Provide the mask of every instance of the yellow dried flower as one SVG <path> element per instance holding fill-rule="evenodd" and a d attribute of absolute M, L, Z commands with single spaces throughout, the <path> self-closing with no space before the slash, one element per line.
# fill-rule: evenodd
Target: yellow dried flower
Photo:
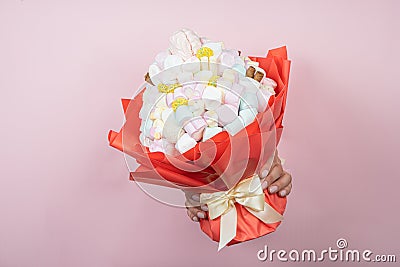
<path fill-rule="evenodd" d="M 182 97 L 179 97 L 173 101 L 171 105 L 174 112 L 175 111 L 176 111 L 178 107 L 184 105 L 188 105 L 188 100 Z"/>

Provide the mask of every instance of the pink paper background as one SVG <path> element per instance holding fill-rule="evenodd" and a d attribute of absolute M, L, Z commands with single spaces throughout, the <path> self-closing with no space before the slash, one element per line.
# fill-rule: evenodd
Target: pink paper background
<path fill-rule="evenodd" d="M 399 34 L 398 1 L 201 1 L 117 1 L 89 0 L 81 1 L 3 0 L 0 4 L 1 165 L 0 170 L 0 266 L 108 266 L 248 266 L 268 265 L 257 260 L 256 252 L 268 244 L 271 249 L 309 249 L 322 250 L 335 245 L 337 238 L 345 237 L 353 249 L 370 249 L 376 253 L 397 255 L 400 235 L 397 191 L 400 184 L 398 167 L 399 133 Z M 123 157 L 119 152 L 108 147 L 106 136 L 109 129 L 119 129 L 123 119 L 119 99 L 129 97 L 141 82 L 147 67 L 157 52 L 166 47 L 168 35 L 182 27 L 192 28 L 214 40 L 224 40 L 227 47 L 238 48 L 251 55 L 265 55 L 267 49 L 287 44 L 292 64 L 288 102 L 284 123 L 286 127 L 280 147 L 280 153 L 287 161 L 286 167 L 294 176 L 294 189 L 289 199 L 285 221 L 275 234 L 216 252 L 217 244 L 209 240 L 186 216 L 184 210 L 165 206 L 148 197 L 133 183 L 129 182 Z M 276 266 L 284 266 L 288 264 L 275 262 Z M 333 265 L 328 261 L 320 265 Z"/>

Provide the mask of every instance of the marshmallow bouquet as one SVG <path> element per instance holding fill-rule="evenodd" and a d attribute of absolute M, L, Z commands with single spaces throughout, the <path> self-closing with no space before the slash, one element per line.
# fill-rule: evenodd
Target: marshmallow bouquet
<path fill-rule="evenodd" d="M 148 74 L 146 76 L 147 85 L 143 95 L 143 106 L 140 113 L 141 123 L 141 143 L 149 148 L 150 152 L 161 152 L 173 155 L 178 153 L 182 154 L 196 146 L 197 142 L 203 142 L 224 131 L 234 135 L 254 121 L 257 114 L 265 110 L 270 97 L 275 94 L 274 90 L 277 85 L 274 80 L 266 77 L 265 70 L 259 67 L 259 63 L 245 56 L 240 56 L 240 51 L 225 49 L 222 42 L 213 42 L 199 37 L 193 32 L 189 30 L 180 30 L 171 37 L 169 50 L 159 53 L 155 58 L 155 62 L 150 65 Z"/>
<path fill-rule="evenodd" d="M 138 167 L 130 173 L 130 179 L 136 181 L 201 193 L 200 202 L 209 208 L 209 217 L 200 221 L 201 229 L 211 238 L 219 243 L 219 248 L 259 237 L 274 231 L 281 222 L 287 199 L 263 192 L 257 173 L 271 161 L 283 129 L 282 122 L 286 100 L 290 65 L 285 47 L 269 50 L 267 57 L 247 57 L 238 50 L 225 48 L 223 42 L 216 42 L 200 37 L 191 30 L 183 29 L 171 35 L 168 49 L 157 54 L 145 77 L 146 84 L 133 99 L 122 99 L 126 121 L 120 132 L 110 131 L 109 136 L 110 145 L 122 151 L 138 163 Z"/>

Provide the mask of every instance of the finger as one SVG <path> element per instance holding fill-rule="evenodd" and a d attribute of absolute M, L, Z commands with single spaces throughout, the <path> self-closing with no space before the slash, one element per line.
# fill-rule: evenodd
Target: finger
<path fill-rule="evenodd" d="M 279 152 L 275 151 L 274 155 L 270 156 L 267 160 L 263 167 L 262 167 L 260 172 L 259 175 L 261 178 L 265 178 L 268 174 L 270 169 L 272 169 L 272 168 L 275 164 L 280 163 L 279 156 L 278 158 L 277 153 Z"/>
<path fill-rule="evenodd" d="M 192 206 L 187 202 L 185 204 L 187 209 L 190 213 L 189 217 L 193 219 L 193 217 L 196 217 L 201 219 L 205 219 L 207 216 L 206 212 L 202 211 L 199 206 L 194 207 Z"/>
<path fill-rule="evenodd" d="M 291 175 L 289 173 L 285 172 L 284 173 L 279 179 L 278 179 L 270 185 L 268 189 L 269 193 L 275 193 L 281 190 L 286 187 L 291 183 L 292 179 Z"/>
<path fill-rule="evenodd" d="M 273 167 L 268 174 L 263 183 L 265 184 L 263 185 L 265 188 L 270 185 L 271 185 L 282 176 L 284 172 L 282 166 L 283 165 L 277 164 L 273 166 Z"/>
<path fill-rule="evenodd" d="M 290 183 L 290 184 L 281 190 L 279 192 L 279 196 L 284 197 L 289 195 L 291 191 L 292 187 L 292 183 Z"/>
<path fill-rule="evenodd" d="M 200 206 L 201 210 L 206 211 L 208 211 L 208 209 L 207 205 L 200 205 L 200 194 L 197 193 L 193 194 L 188 194 L 190 193 L 186 194 L 186 198 L 190 205 L 185 205 L 188 206 L 196 207 Z"/>
<path fill-rule="evenodd" d="M 198 222 L 199 220 L 197 216 L 193 215 L 191 211 L 188 209 L 187 210 L 187 214 L 190 219 L 195 222 Z"/>
<path fill-rule="evenodd" d="M 198 202 L 200 201 L 200 194 L 196 193 L 192 195 L 191 198 L 193 201 Z"/>
<path fill-rule="evenodd" d="M 205 211 L 206 213 L 208 210 L 208 209 L 207 205 L 204 205 L 204 204 L 200 206 L 201 210 Z"/>
<path fill-rule="evenodd" d="M 206 217 L 206 213 L 198 208 L 194 207 L 188 208 L 189 212 L 190 210 L 191 215 L 196 217 L 200 219 L 205 219 Z"/>
<path fill-rule="evenodd" d="M 189 192 L 185 192 L 185 194 L 187 202 L 189 202 L 189 205 L 186 206 L 200 206 L 200 194 L 196 193 Z"/>

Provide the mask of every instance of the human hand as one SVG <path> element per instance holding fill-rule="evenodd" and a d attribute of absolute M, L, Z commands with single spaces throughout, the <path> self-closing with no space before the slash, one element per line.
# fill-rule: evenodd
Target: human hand
<path fill-rule="evenodd" d="M 284 170 L 282 166 L 282 163 L 277 153 L 274 156 L 273 161 L 269 170 L 266 167 L 270 164 L 267 164 L 261 171 L 259 175 L 261 179 L 262 190 L 268 189 L 268 193 L 271 194 L 278 193 L 279 197 L 284 197 L 290 194 L 292 187 L 292 178 L 291 174 Z M 200 194 L 190 192 L 186 192 L 186 202 L 187 214 L 194 222 L 199 222 L 199 219 L 204 219 L 207 217 L 207 213 L 208 209 L 206 205 L 200 205 Z"/>

